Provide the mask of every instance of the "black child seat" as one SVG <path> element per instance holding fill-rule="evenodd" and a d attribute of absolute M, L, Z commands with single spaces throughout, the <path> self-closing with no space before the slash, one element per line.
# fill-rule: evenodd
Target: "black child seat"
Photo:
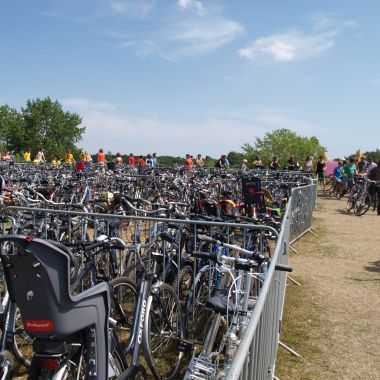
<path fill-rule="evenodd" d="M 90 379 L 104 380 L 108 378 L 108 344 L 109 288 L 107 283 L 100 283 L 89 289 L 77 295 L 73 296 L 70 291 L 70 266 L 73 260 L 64 247 L 60 248 L 51 242 L 37 238 L 32 238 L 19 235 L 5 235 L 0 237 L 0 244 L 5 242 L 14 243 L 14 249 L 1 250 L 1 258 L 11 301 L 15 302 L 20 310 L 26 331 L 35 339 L 34 344 L 35 352 L 47 349 L 54 350 L 54 347 L 62 347 L 68 342 L 73 342 L 81 331 L 88 338 L 87 342 L 92 348 L 87 351 L 87 363 L 85 380 Z"/>
<path fill-rule="evenodd" d="M 255 208 L 258 213 L 266 213 L 266 202 L 264 193 L 261 186 L 261 179 L 257 177 L 243 177 L 241 185 L 242 185 L 242 195 L 243 201 L 246 206 L 246 210 L 249 216 L 252 216 L 252 210 Z"/>

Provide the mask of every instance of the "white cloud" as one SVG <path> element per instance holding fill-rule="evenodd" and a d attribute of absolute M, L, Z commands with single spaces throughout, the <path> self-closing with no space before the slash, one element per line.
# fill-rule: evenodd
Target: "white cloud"
<path fill-rule="evenodd" d="M 272 59 L 276 61 L 283 62 L 297 61 L 309 59 L 318 56 L 332 48 L 335 42 L 335 39 L 338 33 L 337 31 L 331 31 L 323 33 L 306 35 L 297 29 L 293 29 L 283 34 L 277 34 L 267 37 L 263 37 L 256 40 L 244 48 L 240 49 L 237 53 L 242 57 L 250 60 L 267 59 Z"/>
<path fill-rule="evenodd" d="M 191 56 L 212 51 L 217 49 L 231 42 L 243 33 L 244 29 L 242 25 L 233 21 L 220 18 L 218 19 L 205 21 L 201 20 L 179 23 L 170 32 L 167 37 L 169 55 L 174 57 L 181 56 Z M 173 42 L 174 44 L 173 48 L 169 47 Z"/>
<path fill-rule="evenodd" d="M 312 28 L 312 32 L 305 32 L 297 28 L 293 28 L 283 33 L 279 33 L 258 38 L 245 47 L 238 50 L 238 55 L 243 58 L 254 61 L 268 61 L 287 62 L 300 61 L 315 58 L 330 50 L 335 44 L 338 37 L 345 29 L 357 26 L 357 22 L 353 20 L 342 21 L 337 19 L 334 14 L 320 12 L 312 15 L 308 18 Z"/>
<path fill-rule="evenodd" d="M 114 12 L 122 14 L 129 14 L 135 17 L 139 17 L 144 18 L 148 14 L 153 11 L 154 7 L 153 2 L 146 0 L 112 0 L 109 4 L 110 7 Z"/>
<path fill-rule="evenodd" d="M 115 106 L 112 104 L 108 102 L 95 102 L 88 100 L 90 99 L 82 98 L 69 98 L 63 100 L 62 103 L 66 106 L 75 108 L 81 111 L 88 112 L 93 110 L 97 111 L 108 112 L 115 110 Z"/>
<path fill-rule="evenodd" d="M 205 10 L 205 9 L 201 1 L 197 0 L 179 0 L 177 1 L 178 7 L 182 10 L 190 10 L 195 12 L 199 14 L 204 14 Z"/>

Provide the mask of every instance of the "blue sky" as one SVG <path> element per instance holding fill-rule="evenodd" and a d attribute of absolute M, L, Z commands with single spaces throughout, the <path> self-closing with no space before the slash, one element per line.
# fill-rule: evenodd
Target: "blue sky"
<path fill-rule="evenodd" d="M 154 151 L 161 155 L 207 154 L 215 157 L 232 150 L 239 151 L 242 145 L 275 129 L 288 128 L 304 136 L 316 136 L 328 150 L 330 157 L 344 156 L 357 150 L 372 150 L 379 148 L 380 130 L 378 123 L 380 115 L 380 2 L 373 0 L 264 0 L 7 0 L 0 4 L 0 101 L 18 109 L 25 105 L 27 99 L 50 97 L 59 101 L 64 109 L 81 114 L 86 131 L 80 145 L 95 153 L 100 147 L 112 151 L 146 153 Z"/>

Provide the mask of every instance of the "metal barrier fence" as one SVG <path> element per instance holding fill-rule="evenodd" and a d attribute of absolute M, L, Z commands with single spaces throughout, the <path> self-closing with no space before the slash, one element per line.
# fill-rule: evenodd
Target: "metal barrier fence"
<path fill-rule="evenodd" d="M 281 325 L 286 286 L 286 274 L 275 270 L 275 265 L 271 265 L 255 307 L 244 335 L 241 341 L 236 355 L 226 376 L 225 380 L 252 380 L 273 379 L 275 375 L 275 368 Z M 283 221 L 282 227 L 271 263 L 287 264 L 290 244 L 311 229 L 312 214 L 316 204 L 317 191 L 315 182 L 313 184 L 293 189 Z"/>
<path fill-rule="evenodd" d="M 292 189 L 291 196 L 292 201 L 291 208 L 291 218 L 290 239 L 291 243 L 297 240 L 312 228 L 312 218 L 313 212 L 316 206 L 317 194 L 317 190 L 316 185 L 314 182 L 313 184 Z"/>
<path fill-rule="evenodd" d="M 282 317 L 282 313 L 285 294 L 286 280 L 286 273 L 275 270 L 275 265 L 271 265 L 265 280 L 260 294 L 246 330 L 238 349 L 229 371 L 226 376 L 226 380 L 243 379 L 252 380 L 271 379 L 274 377 L 277 352 Z M 281 230 L 272 260 L 272 264 L 288 264 L 288 257 L 290 236 L 292 199 L 290 199 Z"/>
<path fill-rule="evenodd" d="M 179 247 L 186 247 L 189 251 L 197 245 L 197 234 L 204 233 L 217 237 L 220 233 L 227 237 L 227 242 L 234 243 L 253 249 L 265 249 L 259 244 L 265 240 L 269 233 L 277 238 L 276 244 L 269 269 L 256 300 L 249 321 L 225 378 L 229 380 L 236 379 L 258 380 L 274 378 L 286 285 L 286 273 L 275 270 L 275 264 L 287 264 L 290 244 L 311 228 L 312 215 L 316 200 L 316 186 L 314 184 L 294 189 L 288 203 L 279 236 L 272 227 L 249 224 L 225 223 L 131 216 L 97 214 L 60 210 L 25 208 L 12 206 L 3 208 L 3 214 L 13 215 L 16 219 L 25 221 L 38 226 L 41 236 L 47 238 L 56 238 L 62 241 L 70 242 L 82 239 L 90 240 L 101 234 L 116 234 L 129 244 L 146 241 L 163 228 L 171 228 Z M 182 263 L 179 255 L 174 263 L 176 272 L 180 270 Z M 126 258 L 119 255 L 120 271 L 122 271 Z M 163 252 L 164 261 L 167 255 Z M 193 274 L 197 273 L 195 266 Z"/>

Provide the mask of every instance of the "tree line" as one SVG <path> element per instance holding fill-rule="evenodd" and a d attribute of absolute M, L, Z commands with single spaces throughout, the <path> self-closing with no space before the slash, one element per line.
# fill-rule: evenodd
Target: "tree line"
<path fill-rule="evenodd" d="M 19 111 L 6 104 L 0 106 L 0 150 L 9 149 L 20 161 L 24 151 L 30 149 L 33 157 L 40 148 L 44 149 L 46 159 L 50 160 L 56 156 L 63 157 L 68 149 L 78 158 L 81 149 L 78 145 L 86 129 L 82 124 L 82 118 L 78 114 L 65 111 L 60 103 L 56 100 L 54 101 L 48 98 L 27 99 L 26 106 Z M 301 165 L 308 156 L 315 160 L 320 156 L 326 157 L 326 148 L 321 145 L 317 137 L 304 137 L 288 129 L 279 129 L 266 133 L 262 138 L 256 137 L 253 143 L 246 143 L 241 148 L 241 152 L 230 151 L 227 156 L 231 167 L 240 167 L 245 158 L 248 162 L 248 167 L 258 155 L 260 158 L 266 168 L 275 154 L 278 158 L 281 168 L 286 166 L 287 161 L 291 155 L 295 155 Z M 159 157 L 159 165 L 166 166 L 182 165 L 184 158 L 164 155 Z M 218 158 L 208 156 L 204 157 L 205 167 L 213 167 Z M 380 159 L 380 150 L 364 152 L 365 156 L 370 156 L 376 161 Z M 113 152 L 107 152 L 110 160 Z M 124 155 L 124 161 L 127 161 L 127 155 Z"/>

